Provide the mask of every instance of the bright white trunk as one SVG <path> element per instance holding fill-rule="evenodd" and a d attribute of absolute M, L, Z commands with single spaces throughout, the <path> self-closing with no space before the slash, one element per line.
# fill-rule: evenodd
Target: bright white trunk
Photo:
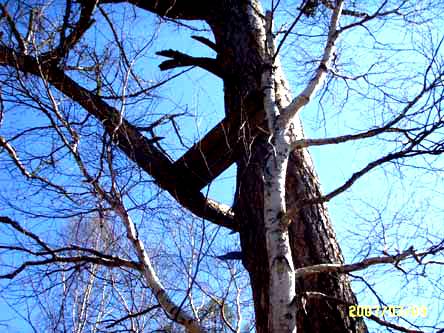
<path fill-rule="evenodd" d="M 282 133 L 274 138 L 275 152 L 267 160 L 265 171 L 264 196 L 264 215 L 266 231 L 266 242 L 268 253 L 268 259 L 271 278 L 269 296 L 270 294 L 271 318 L 270 327 L 272 332 L 296 332 L 296 325 L 295 310 L 291 305 L 295 295 L 295 281 L 294 268 L 289 239 L 288 225 L 288 221 L 286 217 L 285 196 L 285 182 L 287 165 L 289 152 L 289 148 Z"/>
<path fill-rule="evenodd" d="M 262 76 L 262 86 L 264 93 L 264 106 L 267 118 L 270 135 L 270 153 L 267 159 L 264 172 L 264 217 L 266 232 L 266 244 L 270 274 L 269 301 L 271 312 L 269 326 L 270 331 L 275 333 L 286 332 L 296 333 L 295 288 L 295 276 L 293 259 L 291 253 L 288 228 L 290 222 L 286 211 L 285 188 L 287 165 L 293 141 L 303 134 L 298 117 L 298 113 L 310 100 L 325 80 L 334 50 L 334 45 L 338 36 L 337 29 L 343 6 L 343 1 L 337 0 L 333 11 L 326 45 L 317 71 L 304 90 L 290 103 L 290 95 L 286 88 L 285 80 L 280 70 L 280 64 L 276 61 L 274 39 L 272 28 L 272 16 L 269 11 L 266 15 L 265 31 L 258 28 L 258 37 L 262 38 L 264 47 L 263 52 L 264 58 L 267 65 Z"/>
<path fill-rule="evenodd" d="M 143 243 L 139 238 L 134 223 L 121 203 L 119 203 L 115 208 L 116 212 L 123 221 L 127 231 L 127 237 L 132 243 L 138 258 L 143 267 L 143 272 L 146 282 L 164 311 L 171 319 L 185 327 L 187 333 L 201 333 L 206 332 L 196 319 L 192 317 L 182 309 L 176 305 L 174 301 L 170 298 L 156 273 L 149 257 L 144 247 Z"/>
<path fill-rule="evenodd" d="M 266 16 L 265 39 L 265 58 L 268 65 L 262 76 L 262 85 L 265 93 L 264 104 L 270 132 L 270 153 L 267 159 L 264 174 L 264 219 L 266 231 L 266 243 L 270 276 L 269 302 L 271 309 L 269 327 L 271 332 L 296 332 L 296 323 L 295 310 L 291 304 L 295 296 L 295 281 L 294 268 L 289 239 L 288 222 L 286 217 L 285 196 L 285 187 L 287 164 L 290 151 L 290 146 L 286 139 L 286 127 L 280 127 L 278 120 L 280 113 L 277 103 L 275 86 L 276 78 L 276 65 L 273 58 L 275 50 L 272 32 L 272 18 L 269 11 Z"/>

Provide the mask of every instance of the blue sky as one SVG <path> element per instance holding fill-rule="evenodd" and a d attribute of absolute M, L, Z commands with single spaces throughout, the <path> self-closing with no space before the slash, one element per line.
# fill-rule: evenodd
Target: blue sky
<path fill-rule="evenodd" d="M 358 181 L 351 190 L 329 203 L 330 213 L 348 263 L 358 259 L 366 252 L 376 255 L 381 253 L 384 241 L 380 236 L 383 230 L 386 234 L 386 241 L 390 251 L 402 250 L 411 245 L 420 246 L 427 244 L 427 238 L 443 239 L 444 233 L 441 226 L 444 215 L 441 206 L 442 194 L 442 173 L 418 168 L 427 164 L 420 159 L 410 161 L 412 167 L 400 168 L 394 165 L 375 170 Z M 378 59 L 378 68 L 373 70 L 376 82 L 387 80 L 387 84 L 393 84 L 393 93 L 398 93 L 400 98 L 407 98 L 414 94 L 416 82 L 408 80 L 409 66 L 416 65 L 415 70 L 420 72 L 423 67 L 422 59 L 417 51 L 410 51 L 414 47 L 419 48 L 419 41 L 398 27 L 386 28 L 381 24 L 378 36 L 379 43 L 374 43 L 373 37 L 363 32 L 351 34 L 341 42 L 342 49 L 339 60 L 344 71 L 351 70 L 367 69 L 374 60 Z M 375 91 L 369 91 L 368 100 L 359 95 L 359 87 L 365 92 L 366 86 L 356 82 L 345 103 L 343 83 L 332 84 L 330 93 L 316 100 L 301 113 L 307 137 L 318 137 L 344 134 L 379 124 L 388 118 L 391 112 L 396 112 L 395 103 L 389 102 L 386 112 L 380 112 L 383 104 L 369 98 L 379 96 Z M 153 113 L 148 119 L 158 118 L 157 110 L 188 110 L 193 116 L 181 120 L 180 127 L 189 145 L 202 136 L 223 118 L 223 91 L 221 82 L 210 74 L 198 69 L 194 69 L 162 88 L 159 94 L 165 97 L 152 107 Z M 390 142 L 372 139 L 365 141 L 310 149 L 324 192 L 328 192 L 344 182 L 351 174 L 393 146 Z M 161 26 L 160 37 L 136 66 L 146 77 L 155 80 L 162 76 L 156 67 L 163 59 L 155 55 L 155 51 L 171 48 L 194 55 L 212 55 L 211 51 L 190 38 L 190 34 L 184 29 L 170 24 Z M 396 303 L 402 298 L 402 304 L 427 303 L 433 287 L 422 276 L 400 290 L 392 286 L 402 286 L 405 280 L 401 273 L 386 272 L 387 267 L 369 270 L 378 290 Z M 303 60 L 305 55 L 290 43 L 282 52 L 287 77 L 296 94 L 305 82 L 306 77 L 299 75 L 306 69 Z M 236 169 L 232 167 L 211 184 L 210 196 L 224 203 L 232 204 Z M 178 158 L 183 152 L 176 139 L 170 137 L 162 141 L 173 157 Z M 133 23 L 142 35 L 156 21 L 143 18 Z M 442 309 L 433 307 L 437 299 L 431 299 L 429 320 L 432 324 Z M 384 50 L 387 44 L 399 43 L 397 51 Z M 403 75 L 390 71 L 393 63 L 398 65 Z M 374 298 L 362 296 L 363 303 L 374 304 Z M 444 165 L 442 158 L 434 162 L 437 167 Z M 0 303 L 3 317 L 9 311 Z M 357 50 L 349 45 L 360 43 L 362 47 Z M 440 274 L 439 270 L 428 274 L 432 277 Z M 165 126 L 164 133 L 171 133 L 171 128 Z M 97 31 L 92 31 L 91 36 L 101 36 Z M 384 76 L 378 73 L 389 70 L 389 74 Z M 434 31 L 438 37 L 443 31 Z M 317 31 L 308 27 L 306 31 Z M 194 35 L 205 34 L 194 31 Z M 305 51 L 314 52 L 312 47 Z M 385 58 L 378 58 L 382 53 Z"/>

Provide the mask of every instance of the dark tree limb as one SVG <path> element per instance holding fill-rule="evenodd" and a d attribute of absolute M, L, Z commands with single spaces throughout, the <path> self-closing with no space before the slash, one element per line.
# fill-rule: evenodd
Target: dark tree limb
<path fill-rule="evenodd" d="M 0 275 L 0 279 L 10 280 L 13 279 L 27 268 L 35 266 L 43 266 L 51 264 L 60 263 L 70 263 L 82 265 L 86 263 L 96 264 L 108 267 L 125 267 L 138 270 L 141 270 L 141 265 L 135 262 L 118 258 L 114 260 L 108 260 L 103 258 L 81 255 L 77 256 L 66 256 L 61 257 L 57 256 L 40 260 L 31 260 L 23 262 L 19 267 L 15 269 L 8 273 Z"/>
<path fill-rule="evenodd" d="M 194 178 L 189 173 L 182 169 L 182 173 L 176 173 L 176 169 L 168 157 L 158 149 L 152 141 L 144 136 L 137 128 L 122 117 L 118 110 L 108 104 L 101 98 L 78 84 L 56 66 L 46 63 L 42 63 L 33 57 L 18 53 L 8 47 L 0 46 L 0 65 L 15 68 L 21 72 L 33 74 L 47 81 L 54 87 L 76 102 L 103 124 L 104 128 L 113 138 L 118 147 L 143 170 L 153 177 L 158 186 L 169 193 L 183 206 L 196 215 L 207 220 L 235 231 L 239 228 L 234 224 L 233 213 L 229 207 L 218 203 L 205 197 L 191 180 Z"/>
<path fill-rule="evenodd" d="M 141 311 L 133 313 L 131 313 L 119 319 L 113 320 L 109 320 L 101 321 L 101 323 L 109 322 L 113 322 L 112 323 L 107 325 L 106 328 L 111 328 L 126 320 L 133 318 L 138 318 L 136 317 L 144 315 L 152 311 L 161 307 L 159 304 L 148 307 Z"/>
<path fill-rule="evenodd" d="M 192 36 L 190 37 L 197 41 L 198 41 L 203 44 L 207 46 L 216 52 L 219 52 L 219 48 L 217 47 L 216 43 L 215 43 L 208 39 L 202 36 Z"/>
<path fill-rule="evenodd" d="M 174 167 L 177 173 L 187 173 L 191 175 L 193 182 L 197 187 L 202 188 L 209 184 L 209 183 L 225 170 L 234 162 L 235 149 L 238 138 L 236 128 L 230 120 L 225 118 L 206 134 L 206 136 L 196 143 L 181 157 L 174 163 Z"/>
<path fill-rule="evenodd" d="M 80 15 L 78 22 L 74 26 L 71 32 L 68 36 L 65 36 L 65 29 L 70 25 L 68 21 L 69 19 L 69 11 L 64 20 L 63 29 L 61 33 L 60 43 L 59 43 L 58 47 L 42 55 L 42 59 L 45 61 L 49 61 L 58 62 L 65 58 L 70 50 L 78 43 L 84 34 L 91 26 L 95 22 L 92 18 L 93 13 L 95 8 L 98 1 L 96 0 L 83 0 L 82 3 Z"/>
<path fill-rule="evenodd" d="M 6 22 L 7 21 L 11 31 L 18 44 L 20 51 L 24 52 L 25 54 L 27 51 L 27 47 L 23 38 L 17 29 L 14 19 L 11 17 L 7 9 L 6 5 L 2 4 L 0 4 L 0 8 L 2 16 L 6 18 Z"/>
<path fill-rule="evenodd" d="M 49 252 L 52 252 L 52 249 L 37 235 L 25 229 L 17 222 L 13 220 L 6 216 L 0 216 L 0 223 L 4 224 L 9 225 L 16 230 L 26 236 L 32 239 L 39 245 L 44 249 Z"/>
<path fill-rule="evenodd" d="M 219 4 L 219 0 L 208 1 L 206 0 L 151 0 L 147 1 L 135 0 L 101 0 L 100 3 L 105 4 L 126 3 L 130 3 L 142 9 L 147 10 L 161 16 L 174 19 L 195 20 L 199 20 L 204 19 L 210 15 L 214 9 Z"/>
<path fill-rule="evenodd" d="M 241 260 L 243 259 L 243 255 L 241 251 L 232 251 L 234 252 L 229 252 L 223 255 L 215 256 L 215 258 L 225 261 L 230 260 Z"/>
<path fill-rule="evenodd" d="M 239 112 L 233 112 L 230 116 L 225 118 L 206 134 L 201 140 L 196 143 L 181 157 L 174 163 L 174 167 L 177 173 L 187 172 L 192 178 L 197 187 L 202 188 L 206 186 L 225 170 L 233 164 L 243 149 L 242 134 L 241 132 L 243 128 L 248 128 L 252 137 L 261 132 L 261 124 L 265 118 L 263 110 L 256 108 L 251 108 L 256 112 L 251 114 L 248 122 L 242 119 Z"/>
<path fill-rule="evenodd" d="M 194 57 L 175 50 L 170 49 L 156 52 L 157 55 L 163 56 L 172 59 L 163 61 L 159 66 L 162 71 L 179 67 L 190 66 L 196 66 L 206 70 L 215 75 L 222 78 L 223 74 L 221 68 L 218 63 L 216 59 L 209 58 L 205 57 Z"/>
<path fill-rule="evenodd" d="M 75 245 L 62 248 L 52 248 L 43 240 L 37 235 L 23 227 L 19 222 L 13 220 L 7 216 L 0 216 L 0 224 L 8 225 L 20 233 L 33 241 L 40 249 L 35 251 L 30 248 L 24 247 L 1 245 L 0 249 L 12 251 L 26 252 L 39 259 L 26 261 L 16 268 L 7 273 L 0 275 L 0 279 L 12 279 L 29 267 L 36 266 L 41 266 L 58 263 L 71 263 L 76 265 L 74 266 L 84 265 L 87 263 L 102 265 L 108 267 L 125 267 L 138 270 L 143 270 L 140 263 L 122 258 L 117 256 L 105 254 L 93 249 L 80 247 Z M 70 253 L 73 251 L 83 252 L 82 254 L 76 255 L 65 255 L 65 253 Z"/>
<path fill-rule="evenodd" d="M 399 159 L 423 155 L 438 155 L 444 153 L 444 143 L 440 142 L 433 147 L 429 149 L 415 149 L 416 143 L 406 148 L 386 155 L 376 160 L 369 163 L 364 167 L 358 171 L 352 174 L 352 175 L 345 183 L 338 187 L 334 190 L 323 196 L 316 198 L 307 199 L 302 201 L 302 205 L 313 204 L 318 204 L 330 201 L 334 197 L 344 192 L 350 188 L 356 181 L 377 167 L 388 162 L 391 162 Z M 418 141 L 418 145 L 421 143 L 422 139 Z"/>

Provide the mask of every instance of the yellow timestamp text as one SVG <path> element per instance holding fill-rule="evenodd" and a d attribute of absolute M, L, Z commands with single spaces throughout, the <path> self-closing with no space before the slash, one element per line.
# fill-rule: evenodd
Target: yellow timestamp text
<path fill-rule="evenodd" d="M 349 316 L 354 318 L 355 317 L 366 317 L 375 316 L 382 317 L 380 316 L 399 317 L 409 316 L 416 317 L 427 317 L 427 306 L 410 305 L 406 306 L 396 305 L 378 306 L 362 305 L 350 305 L 349 308 Z"/>

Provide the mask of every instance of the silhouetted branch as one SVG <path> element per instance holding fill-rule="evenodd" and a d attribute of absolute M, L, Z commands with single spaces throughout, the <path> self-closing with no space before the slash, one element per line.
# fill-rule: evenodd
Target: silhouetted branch
<path fill-rule="evenodd" d="M 210 40 L 202 36 L 191 36 L 191 38 L 196 39 L 194 40 L 198 41 L 207 46 L 216 52 L 218 52 L 218 48 L 216 44 Z"/>
<path fill-rule="evenodd" d="M 156 52 L 156 54 L 162 56 L 167 57 L 172 59 L 170 60 L 166 60 L 162 62 L 159 66 L 160 69 L 163 70 L 173 69 L 178 67 L 191 66 L 196 66 L 206 70 L 210 72 L 219 77 L 223 77 L 223 74 L 219 65 L 216 59 L 209 58 L 203 57 L 193 57 L 178 51 L 172 50 L 167 50 Z"/>
<path fill-rule="evenodd" d="M 152 140 L 148 139 L 133 125 L 123 118 L 118 110 L 108 104 L 100 97 L 79 85 L 56 66 L 39 62 L 33 57 L 17 53 L 9 48 L 0 45 L 0 65 L 11 67 L 23 72 L 35 75 L 45 80 L 67 96 L 78 103 L 87 111 L 102 123 L 105 129 L 115 140 L 119 147 L 129 158 L 135 162 L 145 171 L 153 177 L 158 185 L 169 193 L 185 207 L 196 215 L 215 223 L 233 230 L 237 229 L 234 223 L 233 214 L 230 208 L 207 198 L 200 192 L 200 188 L 195 188 L 187 182 L 194 177 L 189 177 L 183 172 L 177 175 L 173 164 L 168 157 L 155 146 Z"/>

